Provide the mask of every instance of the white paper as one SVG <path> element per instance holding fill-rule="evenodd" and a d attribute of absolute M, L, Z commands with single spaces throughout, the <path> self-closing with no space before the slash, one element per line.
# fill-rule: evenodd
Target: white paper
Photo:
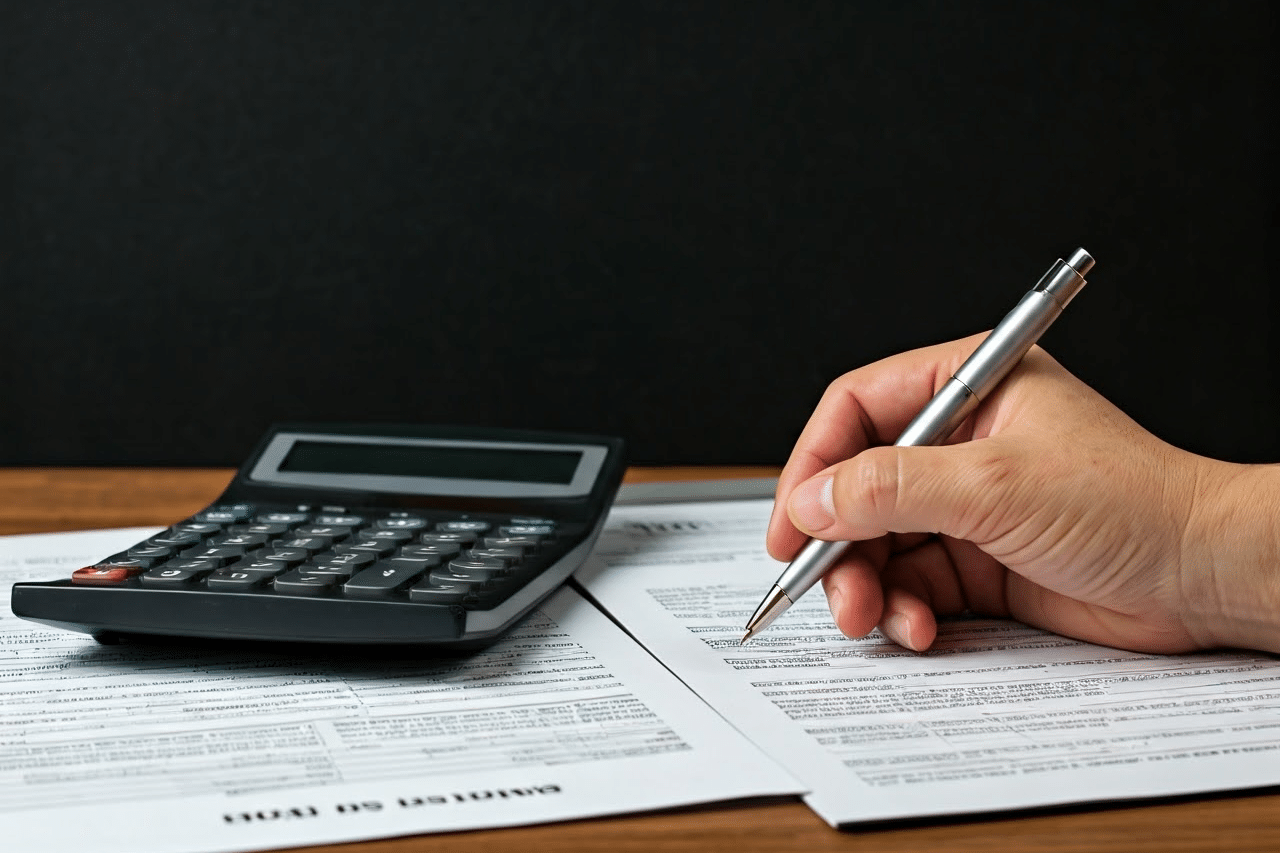
<path fill-rule="evenodd" d="M 1132 653 L 1080 643 L 1003 620 L 945 621 L 935 649 L 923 655 L 908 652 L 877 634 L 858 642 L 842 637 L 835 628 L 819 587 L 744 647 L 739 645 L 745 623 L 784 566 L 765 556 L 762 542 L 772 502 L 757 500 L 614 508 L 592 562 L 578 575 L 590 595 L 717 710 L 812 789 L 807 802 L 832 825 L 931 815 L 995 811 L 1056 804 L 1205 792 L 1280 783 L 1280 662 L 1267 655 L 1222 653 L 1164 657 Z"/>
<path fill-rule="evenodd" d="M 313 655 L 284 659 L 277 654 L 99 645 L 86 636 L 46 628 L 11 616 L 7 596 L 14 581 L 53 579 L 144 538 L 151 529 L 0 537 L 0 835 L 4 849 L 31 853 L 206 853 L 345 841 L 394 835 L 532 823 L 802 791 L 796 781 L 746 741 L 593 607 L 566 588 L 508 637 L 480 654 L 436 661 Z"/>

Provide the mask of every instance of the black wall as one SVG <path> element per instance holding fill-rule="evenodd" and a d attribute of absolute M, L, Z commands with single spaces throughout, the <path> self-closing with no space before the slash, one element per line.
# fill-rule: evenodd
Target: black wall
<path fill-rule="evenodd" d="M 1273 242 L 1277 218 L 1272 114 L 1275 18 L 1266 3 L 540 2 L 254 3 L 0 2 L 0 463 L 236 464 L 271 421 L 318 419 L 468 423 L 605 431 L 629 437 L 635 463 L 781 463 L 825 384 L 841 372 L 892 352 L 991 326 L 1055 259 L 1082 245 L 1098 258 L 1089 286 L 1044 341 L 1055 355 L 1157 433 L 1189 449 L 1239 460 L 1279 460 Z"/>

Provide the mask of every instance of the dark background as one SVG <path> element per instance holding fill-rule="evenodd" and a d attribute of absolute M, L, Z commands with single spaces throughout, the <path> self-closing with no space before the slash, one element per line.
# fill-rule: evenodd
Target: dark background
<path fill-rule="evenodd" d="M 0 2 L 0 464 L 237 464 L 271 421 L 312 419 L 461 423 L 602 431 L 628 437 L 634 463 L 781 463 L 827 381 L 885 354 L 990 328 L 1055 259 L 1082 245 L 1098 259 L 1088 287 L 1043 342 L 1058 358 L 1158 434 L 1186 448 L 1235 460 L 1280 460 L 1275 328 L 1276 135 L 1272 123 L 1275 17 L 1266 3 L 581 2 L 191 3 Z"/>

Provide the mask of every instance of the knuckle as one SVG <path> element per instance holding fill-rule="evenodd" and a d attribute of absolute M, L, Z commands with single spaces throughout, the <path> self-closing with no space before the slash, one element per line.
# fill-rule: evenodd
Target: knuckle
<path fill-rule="evenodd" d="M 844 472 L 845 480 L 837 491 L 859 510 L 858 515 L 869 516 L 878 520 L 891 517 L 898 505 L 902 486 L 899 467 L 891 461 L 883 450 L 878 448 L 865 452 L 854 458 Z"/>

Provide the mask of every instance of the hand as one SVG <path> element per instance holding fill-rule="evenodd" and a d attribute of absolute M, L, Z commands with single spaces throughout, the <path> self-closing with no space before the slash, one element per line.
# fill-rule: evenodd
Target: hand
<path fill-rule="evenodd" d="M 913 650 L 926 650 L 936 637 L 936 615 L 970 612 L 1013 619 L 1087 641 L 1140 651 L 1175 652 L 1218 646 L 1242 646 L 1280 652 L 1280 467 L 1235 465 L 1191 455 L 1155 438 L 1036 347 L 943 447 L 897 448 L 888 446 L 981 341 L 976 337 L 891 357 L 845 375 L 831 384 L 806 426 L 780 478 L 766 545 L 773 558 L 793 559 L 807 537 L 854 542 L 823 582 L 838 627 L 849 637 L 862 637 L 878 624 L 889 638 Z"/>

